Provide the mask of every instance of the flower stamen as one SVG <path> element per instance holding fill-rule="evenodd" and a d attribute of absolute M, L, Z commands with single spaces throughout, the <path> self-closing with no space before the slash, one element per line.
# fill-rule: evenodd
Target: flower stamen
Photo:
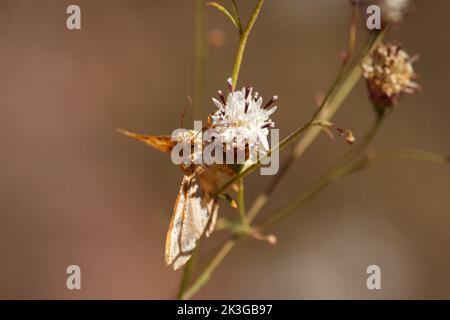
<path fill-rule="evenodd" d="M 263 108 L 264 110 L 268 109 L 271 105 L 273 105 L 274 102 L 278 100 L 278 96 L 274 95 L 271 99 Z"/>

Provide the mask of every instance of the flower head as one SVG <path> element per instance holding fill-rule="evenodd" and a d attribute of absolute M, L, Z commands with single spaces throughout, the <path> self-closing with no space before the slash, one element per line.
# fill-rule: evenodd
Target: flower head
<path fill-rule="evenodd" d="M 372 54 L 365 59 L 362 64 L 363 76 L 366 78 L 371 100 L 379 107 L 388 107 L 396 104 L 402 93 L 414 93 L 420 88 L 418 84 L 413 81 L 417 76 L 415 73 L 412 65 L 414 61 L 400 46 L 391 44 L 382 44 L 374 50 Z"/>
<path fill-rule="evenodd" d="M 381 5 L 383 20 L 388 23 L 396 23 L 400 22 L 407 13 L 410 6 L 410 0 L 382 0 L 380 5 Z"/>
<path fill-rule="evenodd" d="M 230 92 L 226 100 L 221 91 L 218 92 L 220 100 L 212 99 L 218 109 L 215 113 L 211 115 L 211 125 L 214 129 L 221 142 L 226 144 L 234 148 L 245 148 L 246 146 L 258 149 L 261 145 L 265 150 L 269 150 L 269 144 L 267 138 L 270 128 L 274 128 L 274 122 L 270 119 L 270 115 L 274 113 L 277 107 L 272 105 L 279 97 L 273 96 L 271 100 L 265 105 L 262 104 L 263 100 L 257 92 L 253 93 L 253 87 L 245 87 L 239 91 L 234 91 L 229 81 Z"/>

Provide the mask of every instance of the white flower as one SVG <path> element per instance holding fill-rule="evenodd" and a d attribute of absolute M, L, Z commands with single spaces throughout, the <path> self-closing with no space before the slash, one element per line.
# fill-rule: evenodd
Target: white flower
<path fill-rule="evenodd" d="M 244 149 L 247 143 L 250 148 L 254 148 L 258 149 L 261 144 L 265 150 L 269 150 L 269 145 L 267 137 L 270 128 L 274 128 L 274 123 L 269 117 L 278 108 L 272 104 L 278 99 L 275 95 L 266 105 L 262 105 L 263 99 L 256 93 L 252 93 L 253 89 L 249 87 L 245 87 L 240 91 L 234 91 L 230 84 L 230 79 L 228 80 L 230 92 L 226 100 L 220 90 L 218 93 L 221 101 L 213 98 L 213 103 L 217 106 L 218 110 L 211 116 L 211 126 L 222 143 L 226 143 L 228 147 Z"/>
<path fill-rule="evenodd" d="M 383 0 L 381 4 L 381 6 L 383 14 L 383 19 L 387 22 L 393 23 L 397 23 L 401 21 L 407 12 L 410 5 L 410 0 Z"/>

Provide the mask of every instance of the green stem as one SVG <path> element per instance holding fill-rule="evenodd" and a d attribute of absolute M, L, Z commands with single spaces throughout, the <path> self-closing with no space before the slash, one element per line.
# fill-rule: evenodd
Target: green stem
<path fill-rule="evenodd" d="M 377 160 L 390 157 L 406 158 L 432 162 L 443 164 L 450 164 L 450 155 L 437 153 L 423 150 L 411 149 L 390 149 L 375 153 L 371 153 L 365 158 L 359 161 L 351 162 L 358 154 L 353 153 L 351 157 L 346 156 L 346 161 L 341 161 L 341 165 L 333 168 L 329 173 L 310 187 L 307 191 L 303 193 L 292 203 L 284 207 L 279 211 L 261 223 L 259 227 L 261 230 L 273 225 L 293 212 L 299 206 L 311 198 L 325 187 L 334 182 L 340 178 L 367 168 Z M 381 125 L 382 121 L 377 121 L 376 125 L 363 142 L 359 151 L 362 152 L 372 141 Z"/>
<path fill-rule="evenodd" d="M 212 273 L 231 250 L 235 245 L 237 243 L 238 237 L 233 237 L 227 241 L 220 250 L 217 254 L 210 262 L 197 279 L 191 287 L 182 295 L 181 299 L 189 299 L 203 287 L 209 280 Z"/>
<path fill-rule="evenodd" d="M 297 207 L 305 202 L 331 183 L 335 181 L 341 177 L 346 175 L 352 171 L 352 167 L 346 167 L 347 162 L 343 162 L 341 166 L 334 167 L 322 178 L 320 179 L 290 204 L 284 207 L 279 211 L 261 223 L 261 225 L 257 228 L 261 230 L 277 222 L 291 213 Z M 239 238 L 235 235 L 225 243 L 216 256 L 212 260 L 192 286 L 185 294 L 183 298 L 188 299 L 200 289 L 209 279 L 212 273 L 234 246 Z M 376 121 L 375 126 L 361 143 L 358 153 L 350 152 L 353 158 L 355 157 L 369 145 L 380 128 L 381 121 Z M 348 158 L 347 154 L 341 159 L 346 159 Z"/>
<path fill-rule="evenodd" d="M 198 119 L 202 117 L 202 104 L 204 104 L 206 76 L 206 67 L 208 51 L 206 39 L 206 23 L 207 25 L 204 1 L 202 0 L 194 0 L 194 83 L 193 106 L 193 115 L 194 119 Z"/>
<path fill-rule="evenodd" d="M 353 163 L 352 161 L 365 150 L 375 137 L 381 126 L 384 118 L 377 118 L 376 122 L 365 137 L 356 147 L 351 149 L 329 170 L 327 174 L 320 179 L 309 188 L 290 203 L 286 205 L 273 214 L 268 216 L 266 220 L 261 223 L 260 228 L 264 229 L 278 222 L 282 219 L 293 213 L 296 208 L 308 200 L 328 185 L 353 171 L 353 167 L 359 165 L 359 162 Z"/>
<path fill-rule="evenodd" d="M 177 299 L 182 299 L 183 296 L 189 284 L 195 262 L 196 261 L 199 250 L 200 243 L 197 243 L 197 245 L 192 255 L 191 259 L 187 262 L 185 267 L 184 268 L 182 277 L 179 288 Z"/>
<path fill-rule="evenodd" d="M 248 227 L 248 220 L 246 215 L 245 202 L 245 200 L 244 179 L 239 179 L 238 182 L 238 208 L 240 216 L 242 227 Z"/>
<path fill-rule="evenodd" d="M 292 150 L 289 156 L 282 165 L 278 174 L 274 176 L 272 180 L 267 187 L 255 200 L 248 213 L 248 219 L 250 223 L 255 218 L 268 202 L 270 196 L 290 169 L 295 161 L 301 156 L 301 152 L 299 152 L 298 147 L 299 142 Z M 356 40 L 356 26 L 357 8 L 356 4 L 352 4 L 352 17 L 350 27 L 350 31 L 348 55 L 347 59 L 348 59 L 341 70 L 330 88 L 326 94 L 319 108 L 323 107 L 330 103 L 331 96 L 333 95 L 338 88 L 350 60 L 353 54 Z"/>
<path fill-rule="evenodd" d="M 230 20 L 233 24 L 239 31 L 241 30 L 238 21 L 236 20 L 236 16 L 231 14 L 226 8 L 219 4 L 215 2 L 208 2 L 206 5 L 214 8 L 223 13 L 226 17 L 230 19 Z"/>
<path fill-rule="evenodd" d="M 185 269 L 186 278 L 184 275 L 180 287 L 179 298 L 188 299 L 194 294 L 208 281 L 211 274 L 236 243 L 237 237 L 227 241 L 212 261 L 208 265 L 201 274 L 187 291 L 184 290 L 184 286 L 188 283 L 191 271 L 186 268 Z M 239 42 L 232 74 L 232 83 L 233 87 L 236 87 L 237 82 L 243 57 L 247 40 L 259 14 L 265 0 L 258 0 L 257 4 L 244 30 L 240 33 Z M 238 196 L 239 208 L 242 226 L 245 228 L 248 226 L 247 219 L 245 212 L 244 189 L 243 180 L 241 180 L 239 184 Z M 235 2 L 233 1 L 234 12 L 236 21 L 239 21 L 240 29 L 242 28 L 239 16 Z M 216 195 L 221 193 L 220 191 Z"/>
<path fill-rule="evenodd" d="M 240 35 L 241 33 L 242 35 L 243 29 L 242 23 L 241 21 L 239 12 L 237 7 L 236 0 L 232 0 L 233 12 L 234 18 L 237 24 L 238 30 Z"/>
<path fill-rule="evenodd" d="M 194 41 L 195 45 L 194 52 L 195 59 L 194 64 L 194 90 L 193 113 L 194 119 L 201 118 L 203 99 L 205 95 L 206 63 L 207 57 L 206 28 L 206 18 L 204 2 L 203 0 L 193 0 L 194 12 Z M 192 270 L 195 262 L 199 244 L 198 243 L 191 259 L 187 263 L 184 269 L 178 292 L 178 298 L 180 299 L 188 285 L 192 274 Z"/>
<path fill-rule="evenodd" d="M 450 164 L 450 155 L 437 153 L 424 150 L 399 148 L 392 149 L 387 149 L 376 152 L 374 151 L 367 154 L 365 158 L 361 159 L 353 168 L 353 173 L 367 168 L 377 161 L 386 158 L 402 158 L 419 160 L 423 161 L 427 161 L 442 164 Z"/>
<path fill-rule="evenodd" d="M 310 120 L 290 134 L 268 152 L 267 155 L 263 156 L 260 162 L 252 164 L 243 169 L 240 173 L 230 179 L 219 188 L 215 195 L 220 194 L 239 179 L 248 175 L 260 167 L 262 162 L 270 157 L 272 153 L 281 151 L 298 137 L 302 133 L 307 130 L 301 141 L 295 146 L 295 157 L 299 158 L 317 137 L 322 129 L 311 125 L 318 121 L 328 121 L 332 117 L 342 104 L 345 99 L 357 83 L 361 75 L 360 61 L 366 57 L 377 45 L 383 39 L 386 28 L 375 36 L 369 43 L 367 49 L 358 62 L 349 70 L 343 73 L 332 87 L 330 95 L 330 102 L 324 101 L 315 113 Z"/>
<path fill-rule="evenodd" d="M 248 22 L 246 27 L 240 35 L 237 51 L 236 50 L 235 62 L 234 64 L 231 79 L 232 77 L 232 83 L 233 87 L 236 87 L 238 79 L 242 61 L 246 46 L 247 41 L 251 31 L 256 21 L 265 0 L 258 0 L 255 8 Z"/>

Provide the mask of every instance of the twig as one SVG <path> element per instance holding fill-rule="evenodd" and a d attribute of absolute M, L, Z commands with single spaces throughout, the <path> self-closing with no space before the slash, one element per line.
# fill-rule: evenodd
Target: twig
<path fill-rule="evenodd" d="M 241 21 L 239 11 L 237 7 L 236 0 L 232 0 L 233 12 L 233 14 L 238 25 L 238 30 L 241 35 L 243 31 L 242 21 L 241 23 Z"/>
<path fill-rule="evenodd" d="M 223 13 L 226 17 L 230 19 L 230 20 L 233 24 L 238 30 L 241 30 L 241 28 L 239 25 L 238 21 L 236 20 L 236 16 L 232 15 L 225 7 L 215 2 L 209 2 L 205 5 L 211 7 L 212 7 Z"/>
<path fill-rule="evenodd" d="M 372 151 L 370 152 L 354 166 L 353 172 L 356 172 L 366 168 L 372 165 L 377 161 L 387 158 L 402 158 L 419 160 L 423 161 L 427 161 L 442 164 L 450 164 L 450 154 L 442 154 L 425 150 L 414 149 L 398 148 L 393 148 L 391 149 L 386 149 L 379 151 Z"/>
<path fill-rule="evenodd" d="M 307 131 L 295 148 L 295 158 L 299 158 L 310 145 L 315 140 L 322 129 L 315 126 L 310 126 L 317 121 L 327 121 L 332 117 L 342 104 L 344 100 L 355 86 L 361 75 L 360 63 L 356 63 L 355 66 L 338 78 L 332 88 L 334 88 L 330 94 L 330 102 L 324 101 L 312 118 L 285 138 L 276 146 L 264 156 L 260 160 L 260 162 L 252 164 L 247 167 L 234 177 L 230 179 L 219 188 L 216 194 L 221 193 L 238 180 L 248 175 L 260 167 L 262 162 L 270 157 L 273 152 L 278 152 L 282 150 L 296 139 L 302 132 Z M 386 29 L 376 34 L 369 42 L 368 47 L 359 61 L 360 61 L 375 48 L 378 43 L 383 39 Z"/>
<path fill-rule="evenodd" d="M 246 213 L 245 204 L 245 196 L 244 183 L 244 179 L 239 179 L 238 182 L 238 208 L 240 216 L 242 226 L 245 227 L 249 226 L 248 225 L 248 221 Z"/>
<path fill-rule="evenodd" d="M 200 244 L 198 243 L 192 255 L 191 259 L 187 262 L 185 267 L 184 268 L 183 273 L 178 292 L 177 299 L 182 299 L 183 296 L 189 284 L 193 269 L 195 263 L 198 257 Z"/>
<path fill-rule="evenodd" d="M 328 173 L 311 186 L 308 190 L 302 193 L 291 202 L 280 209 L 275 213 L 268 216 L 268 218 L 261 223 L 259 227 L 260 229 L 264 229 L 276 223 L 290 214 L 298 207 L 328 185 L 333 182 L 353 171 L 354 166 L 358 165 L 358 163 L 354 164 L 352 162 L 373 140 L 381 127 L 383 118 L 377 118 L 372 128 L 365 137 L 355 148 L 350 150 L 339 159 L 331 168 Z"/>
<path fill-rule="evenodd" d="M 240 69 L 248 38 L 253 27 L 256 21 L 265 0 L 258 0 L 255 8 L 244 30 L 240 35 L 238 47 L 236 52 L 235 61 L 233 68 L 232 74 L 231 79 L 232 77 L 232 84 L 235 89 L 238 80 L 239 74 Z"/>
<path fill-rule="evenodd" d="M 203 0 L 194 0 L 194 66 L 194 83 L 193 106 L 193 115 L 194 119 L 201 118 L 203 110 L 202 105 L 204 102 L 206 75 L 207 51 L 206 32 L 206 18 L 204 2 Z"/>
<path fill-rule="evenodd" d="M 335 168 L 326 175 L 315 183 L 312 187 L 295 199 L 293 203 L 286 206 L 263 222 L 257 229 L 261 230 L 278 221 L 286 216 L 299 205 L 309 199 L 329 184 L 348 172 L 339 168 Z M 239 235 L 233 235 L 225 244 L 218 253 L 208 265 L 192 286 L 185 294 L 183 298 L 188 299 L 200 289 L 209 279 L 212 273 L 219 264 L 231 250 L 234 246 L 239 238 Z M 375 135 L 373 134 L 368 134 L 369 138 L 364 140 L 361 144 L 368 145 Z M 380 126 L 376 125 L 377 131 Z"/>
<path fill-rule="evenodd" d="M 194 41 L 195 45 L 194 52 L 195 58 L 194 65 L 195 63 L 194 72 L 194 107 L 193 111 L 194 119 L 200 118 L 202 111 L 202 105 L 205 92 L 205 81 L 207 53 L 206 32 L 206 17 L 204 4 L 204 0 L 194 0 Z M 178 292 L 178 299 L 182 296 L 188 285 L 192 274 L 192 270 L 196 259 L 195 258 L 199 250 L 198 245 L 193 254 L 192 258 L 187 263 L 184 269 Z M 188 104 L 192 105 L 192 100 L 188 97 L 190 103 Z M 187 108 L 183 114 L 183 119 Z"/>
<path fill-rule="evenodd" d="M 190 299 L 203 285 L 207 283 L 212 273 L 226 256 L 231 250 L 237 242 L 238 237 L 233 237 L 225 243 L 217 254 L 210 262 L 197 279 L 191 287 L 182 295 L 181 299 Z"/>
<path fill-rule="evenodd" d="M 216 267 L 232 248 L 237 240 L 237 238 L 233 238 L 226 242 L 215 258 L 210 263 L 189 289 L 185 293 L 185 286 L 189 281 L 191 271 L 185 268 L 183 277 L 181 282 L 179 294 L 180 298 L 188 299 L 208 281 L 210 274 L 214 271 Z M 232 86 L 236 87 L 237 82 L 247 40 L 259 14 L 265 0 L 258 0 L 257 4 L 244 30 L 240 34 L 238 47 L 235 58 L 235 61 L 232 74 Z M 243 179 L 239 185 L 238 194 L 239 199 L 238 204 L 241 217 L 241 221 L 244 227 L 248 226 L 245 211 L 244 194 Z M 236 4 L 233 1 L 234 13 L 236 17 L 236 21 L 239 21 L 240 28 L 242 29 L 241 21 L 237 10 Z M 216 196 L 221 193 L 219 191 Z"/>

